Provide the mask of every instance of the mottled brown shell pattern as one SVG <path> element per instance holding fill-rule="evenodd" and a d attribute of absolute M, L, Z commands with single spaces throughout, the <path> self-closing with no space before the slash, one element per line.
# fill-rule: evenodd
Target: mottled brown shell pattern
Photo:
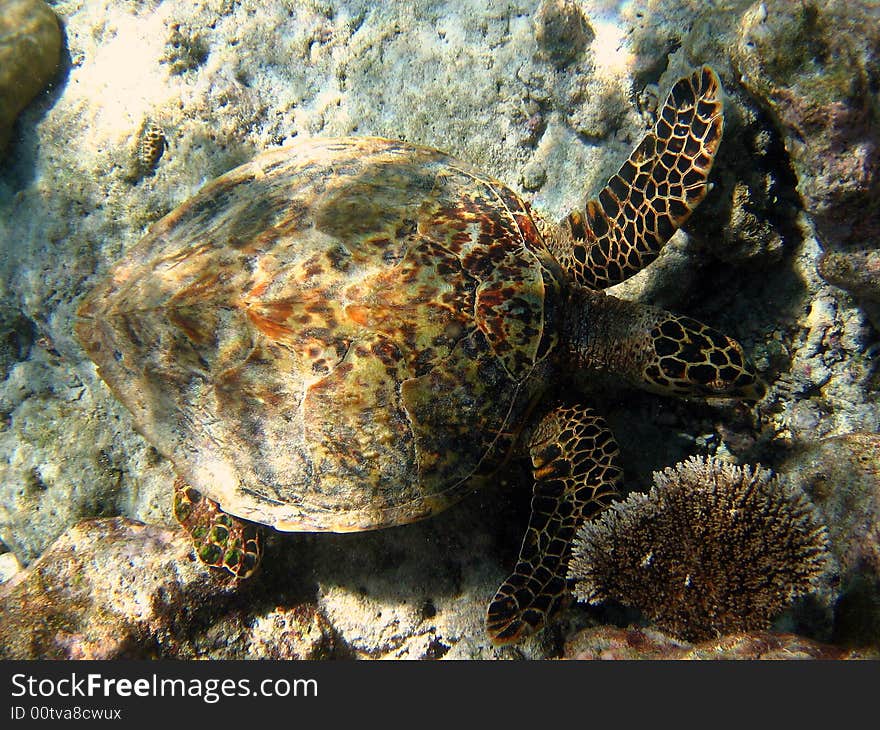
<path fill-rule="evenodd" d="M 444 508 L 467 492 L 466 479 L 492 461 L 538 385 L 530 375 L 548 348 L 543 341 L 545 285 L 555 285 L 554 265 L 524 204 L 505 186 L 434 150 L 377 138 L 314 139 L 263 154 L 209 184 L 197 195 L 157 223 L 82 304 L 76 333 L 111 389 L 134 414 L 136 425 L 189 483 L 235 515 L 286 530 L 362 530 L 413 521 Z"/>

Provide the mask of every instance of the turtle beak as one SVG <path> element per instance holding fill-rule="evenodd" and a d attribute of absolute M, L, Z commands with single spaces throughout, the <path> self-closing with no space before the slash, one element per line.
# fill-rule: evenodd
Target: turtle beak
<path fill-rule="evenodd" d="M 741 355 L 743 362 L 743 368 L 741 374 L 732 382 L 731 394 L 743 400 L 756 402 L 761 400 L 766 393 L 766 386 L 757 374 L 755 367 L 751 359 L 744 354 L 740 345 L 734 342 L 734 345 Z"/>

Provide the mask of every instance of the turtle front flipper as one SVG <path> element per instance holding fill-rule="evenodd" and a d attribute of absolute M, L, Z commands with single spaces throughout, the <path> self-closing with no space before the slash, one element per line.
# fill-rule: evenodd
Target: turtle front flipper
<path fill-rule="evenodd" d="M 530 521 L 515 569 L 499 589 L 488 608 L 487 624 L 490 636 L 495 645 L 513 643 L 538 630 L 561 604 L 567 593 L 566 573 L 573 536 L 582 523 L 610 503 L 617 495 L 617 485 L 623 473 L 617 464 L 618 449 L 613 437 L 603 420 L 590 409 L 582 406 L 562 406 L 546 414 L 528 440 L 535 481 Z"/>
<path fill-rule="evenodd" d="M 216 502 L 205 497 L 179 477 L 175 480 L 173 510 L 175 518 L 191 535 L 196 555 L 206 565 L 227 570 L 240 579 L 248 578 L 255 573 L 262 555 L 262 532 L 259 526 L 224 513 Z"/>
<path fill-rule="evenodd" d="M 659 113 L 657 121 L 595 200 L 588 201 L 585 212 L 573 211 L 551 238 L 550 245 L 558 261 L 576 282 L 592 289 L 603 289 L 621 282 L 639 271 L 656 258 L 661 248 L 687 219 L 706 195 L 707 181 L 722 134 L 723 119 L 719 80 L 713 70 L 706 66 L 675 83 Z"/>

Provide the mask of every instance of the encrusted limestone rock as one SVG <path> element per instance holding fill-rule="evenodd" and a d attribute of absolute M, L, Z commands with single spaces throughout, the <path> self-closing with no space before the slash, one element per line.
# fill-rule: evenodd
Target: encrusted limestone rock
<path fill-rule="evenodd" d="M 36 326 L 19 309 L 0 305 L 0 382 L 6 379 L 15 364 L 26 360 L 36 337 Z"/>
<path fill-rule="evenodd" d="M 880 302 L 880 248 L 876 249 L 852 251 L 847 253 L 835 252 L 828 252 L 820 258 L 818 266 L 820 273 L 826 281 L 849 291 L 858 297 L 875 302 Z"/>
<path fill-rule="evenodd" d="M 798 189 L 824 243 L 832 247 L 860 244 L 880 238 L 880 107 L 875 90 L 880 82 L 880 58 L 875 51 L 880 43 L 880 17 L 875 3 L 868 0 L 790 3 L 785 0 L 767 0 L 757 3 L 743 15 L 733 59 L 747 88 L 768 108 L 784 131 L 785 145 L 798 176 Z"/>
<path fill-rule="evenodd" d="M 855 297 L 876 329 L 880 331 L 880 248 L 842 251 L 829 251 L 823 254 L 817 265 L 818 272 L 826 281 L 847 291 Z"/>
<path fill-rule="evenodd" d="M 66 531 L 27 571 L 21 571 L 0 587 L 0 657 L 7 659 L 101 659 L 173 655 L 176 646 L 184 641 L 195 611 L 204 610 L 212 598 L 229 590 L 233 582 L 212 575 L 193 558 L 189 540 L 182 531 L 144 525 L 122 518 L 87 520 Z"/>
<path fill-rule="evenodd" d="M 7 552 L 0 555 L 0 584 L 7 582 L 18 573 L 22 570 L 22 566 L 13 552 Z"/>
<path fill-rule="evenodd" d="M 1 156 L 10 138 L 12 125 L 19 114 L 48 83 L 55 73 L 60 59 L 61 33 L 57 17 L 51 8 L 42 0 L 0 0 L 0 154 Z"/>
<path fill-rule="evenodd" d="M 333 653 L 335 645 L 333 630 L 326 618 L 313 605 L 304 604 L 292 607 L 279 607 L 255 618 L 249 632 L 246 654 L 247 658 L 258 658 L 282 660 L 312 660 L 329 658 Z"/>
<path fill-rule="evenodd" d="M 575 61 L 594 38 L 594 33 L 577 2 L 573 0 L 543 0 L 535 16 L 536 38 L 541 53 L 545 55 L 558 67 L 563 67 Z"/>
<path fill-rule="evenodd" d="M 334 630 L 314 602 L 297 600 L 288 605 L 267 606 L 259 582 L 242 583 L 230 578 L 225 572 L 207 569 L 195 559 L 189 537 L 184 531 L 145 525 L 122 518 L 85 520 L 64 533 L 29 569 L 16 571 L 7 582 L 0 584 L 0 659 L 107 659 L 122 658 L 319 659 L 332 657 L 338 649 Z"/>
<path fill-rule="evenodd" d="M 811 497 L 827 523 L 832 550 L 840 569 L 838 590 L 840 595 L 835 606 L 834 638 L 847 644 L 880 646 L 880 436 L 876 433 L 858 432 L 806 445 L 779 467 L 790 481 L 804 489 Z"/>

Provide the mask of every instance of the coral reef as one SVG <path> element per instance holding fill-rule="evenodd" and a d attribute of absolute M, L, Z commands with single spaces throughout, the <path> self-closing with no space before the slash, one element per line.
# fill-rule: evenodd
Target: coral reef
<path fill-rule="evenodd" d="M 817 660 L 880 659 L 880 653 L 870 650 L 851 650 L 813 641 L 802 636 L 767 632 L 738 633 L 693 644 L 679 640 L 649 628 L 596 627 L 584 630 L 574 635 L 566 644 L 564 655 L 569 660 L 750 660 L 813 659 Z"/>
<path fill-rule="evenodd" d="M 876 242 L 876 122 L 876 88 L 875 2 L 787 2 L 668 0 L 632 3 L 499 0 L 471 3 L 333 1 L 323 2 L 61 0 L 50 3 L 63 22 L 66 73 L 48 103 L 33 103 L 21 113 L 16 144 L 0 166 L 0 539 L 22 565 L 37 559 L 57 537 L 82 518 L 119 513 L 149 523 L 171 524 L 171 470 L 133 429 L 130 417 L 96 381 L 71 336 L 75 309 L 87 284 L 160 218 L 204 183 L 260 151 L 302 135 L 377 134 L 440 147 L 520 190 L 534 207 L 556 220 L 597 192 L 650 122 L 651 103 L 679 74 L 705 62 L 717 69 L 725 91 L 725 133 L 713 174 L 714 190 L 653 266 L 618 292 L 704 319 L 735 335 L 755 357 L 771 392 L 754 410 L 723 403 L 673 402 L 583 380 L 617 432 L 629 488 L 648 483 L 651 472 L 698 452 L 728 453 L 738 460 L 774 463 L 799 441 L 828 475 L 825 497 L 808 488 L 827 518 L 836 556 L 844 565 L 834 630 L 838 639 L 861 644 L 876 635 L 880 610 L 870 554 L 868 471 L 858 471 L 857 437 L 815 444 L 817 439 L 878 428 L 877 316 L 869 326 L 871 285 L 853 263 Z M 193 656 L 245 656 L 254 617 L 295 610 L 284 594 L 295 585 L 333 626 L 336 651 L 359 657 L 547 657 L 559 653 L 559 632 L 578 629 L 590 613 L 576 606 L 553 629 L 518 648 L 495 652 L 482 635 L 485 602 L 517 552 L 528 511 L 528 480 L 513 478 L 465 507 L 427 523 L 375 534 L 307 538 L 273 535 L 259 585 L 269 596 L 264 606 L 220 619 L 184 650 Z M 149 174 L 129 174 L 146 118 L 154 121 L 173 144 Z M 196 612 L 211 600 L 202 596 L 186 607 Z M 575 27 L 557 23 L 574 12 Z"/>
<path fill-rule="evenodd" d="M 611 598 L 640 609 L 657 625 L 689 640 L 701 639 L 743 630 L 762 629 L 794 598 L 810 591 L 827 568 L 827 535 L 807 497 L 761 468 L 736 467 L 717 460 L 695 457 L 655 475 L 655 483 L 649 494 L 633 494 L 578 531 L 568 576 L 575 581 L 574 593 L 580 600 L 595 604 Z"/>
<path fill-rule="evenodd" d="M 57 17 L 52 9 L 42 0 L 0 0 L 0 157 L 4 152 L 10 138 L 12 125 L 20 113 L 49 82 L 55 74 L 60 59 L 61 43 L 61 32 Z"/>

